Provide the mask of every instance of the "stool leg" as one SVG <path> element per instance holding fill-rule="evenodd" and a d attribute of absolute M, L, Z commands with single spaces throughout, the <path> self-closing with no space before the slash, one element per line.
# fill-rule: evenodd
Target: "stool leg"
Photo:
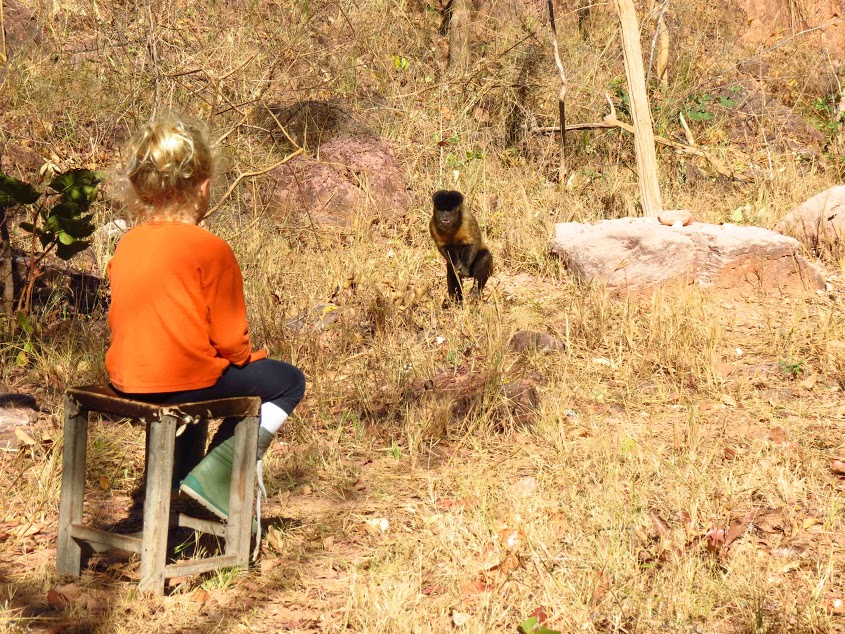
<path fill-rule="evenodd" d="M 249 560 L 250 540 L 252 529 L 252 510 L 253 506 L 259 417 L 246 417 L 237 424 L 235 431 L 231 487 L 228 522 L 226 533 L 226 554 L 237 554 L 239 564 L 248 565 Z"/>
<path fill-rule="evenodd" d="M 88 411 L 80 407 L 66 395 L 65 400 L 65 415 L 59 521 L 57 544 L 57 574 L 79 577 L 81 570 L 81 545 L 71 537 L 71 525 L 82 523 L 86 459 L 86 451 L 88 431 Z"/>
<path fill-rule="evenodd" d="M 146 493 L 144 508 L 140 578 L 139 589 L 163 595 L 164 589 L 170 507 L 170 487 L 174 462 L 175 434 L 178 422 L 175 417 L 164 415 L 161 420 L 148 423 L 147 430 L 148 452 L 147 456 Z"/>

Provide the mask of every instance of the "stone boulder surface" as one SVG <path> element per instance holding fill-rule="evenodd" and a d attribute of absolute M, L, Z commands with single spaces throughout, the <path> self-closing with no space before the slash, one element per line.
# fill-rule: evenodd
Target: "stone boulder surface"
<path fill-rule="evenodd" d="M 25 437 L 17 434 L 16 429 L 25 434 L 31 431 L 30 425 L 37 416 L 34 398 L 28 395 L 0 393 L 0 450 L 16 449 Z"/>
<path fill-rule="evenodd" d="M 2 25 L 4 29 L 6 50 L 7 55 L 10 60 L 19 52 L 31 45 L 39 45 L 42 40 L 42 31 L 35 18 L 34 14 L 22 3 L 17 0 L 3 0 L 3 8 L 4 20 Z"/>
<path fill-rule="evenodd" d="M 556 225 L 556 234 L 550 245 L 550 251 L 561 258 L 566 268 L 582 282 L 604 282 L 611 291 L 640 291 L 665 283 L 696 284 L 705 288 L 776 291 L 787 293 L 811 293 L 826 286 L 817 268 L 799 254 L 800 245 L 795 239 L 758 227 L 693 223 L 687 226 L 667 227 L 650 218 L 623 218 L 603 221 L 596 224 L 560 223 Z"/>
<path fill-rule="evenodd" d="M 817 254 L 833 251 L 842 244 L 845 233 L 845 184 L 833 187 L 810 198 L 784 217 L 775 227 L 777 231 L 795 237 Z"/>
<path fill-rule="evenodd" d="M 307 220 L 305 210 L 309 211 L 315 223 L 351 228 L 359 212 L 371 220 L 389 220 L 406 213 L 412 202 L 401 167 L 388 142 L 376 137 L 332 139 L 320 145 L 318 157 L 300 155 L 269 173 L 266 205 L 275 217 L 295 216 Z"/>

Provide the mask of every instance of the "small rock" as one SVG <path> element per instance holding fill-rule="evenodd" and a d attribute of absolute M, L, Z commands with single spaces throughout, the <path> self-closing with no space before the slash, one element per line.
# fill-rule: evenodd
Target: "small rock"
<path fill-rule="evenodd" d="M 503 393 L 508 400 L 511 411 L 516 414 L 529 414 L 535 411 L 539 406 L 540 401 L 538 392 L 535 384 L 528 379 L 520 379 L 516 381 L 503 383 Z"/>
<path fill-rule="evenodd" d="M 121 236 L 128 231 L 128 226 L 125 220 L 121 219 L 114 219 L 98 228 L 95 232 L 95 236 L 101 239 L 107 239 Z"/>
<path fill-rule="evenodd" d="M 665 210 L 658 215 L 658 219 L 661 224 L 668 226 L 676 226 L 679 222 L 681 226 L 686 226 L 692 223 L 692 215 L 690 211 L 686 210 Z"/>
<path fill-rule="evenodd" d="M 455 627 L 461 627 L 465 625 L 472 617 L 471 615 L 464 613 L 459 612 L 455 610 L 452 615 L 452 619 Z"/>
<path fill-rule="evenodd" d="M 533 351 L 548 352 L 561 351 L 565 349 L 565 344 L 553 336 L 543 333 L 531 331 L 517 331 L 510 340 L 510 347 L 516 352 L 521 353 Z"/>

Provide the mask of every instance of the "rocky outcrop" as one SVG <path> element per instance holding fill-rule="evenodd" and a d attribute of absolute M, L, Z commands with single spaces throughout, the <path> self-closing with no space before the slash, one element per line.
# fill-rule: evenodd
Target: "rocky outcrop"
<path fill-rule="evenodd" d="M 42 32 L 32 12 L 18 0 L 3 0 L 3 14 L 4 18 L 3 25 L 5 36 L 6 54 L 10 60 L 17 54 L 28 46 L 41 44 L 42 38 Z"/>
<path fill-rule="evenodd" d="M 374 137 L 350 138 L 332 139 L 321 145 L 318 157 L 300 155 L 271 172 L 268 179 L 267 205 L 273 216 L 288 218 L 293 216 L 307 221 L 306 210 L 317 224 L 351 227 L 359 214 L 369 222 L 389 220 L 405 214 L 412 202 L 401 167 L 390 146 L 385 140 Z"/>
<path fill-rule="evenodd" d="M 558 339 L 545 333 L 522 330 L 516 332 L 512 337 L 509 343 L 510 348 L 519 353 L 536 352 L 541 352 L 545 353 L 554 352 L 559 352 L 565 350 L 565 344 Z"/>
<path fill-rule="evenodd" d="M 810 198 L 782 219 L 775 227 L 777 231 L 795 237 L 804 244 L 816 255 L 835 253 L 840 248 L 845 237 L 845 186 L 841 185 L 833 187 Z"/>
<path fill-rule="evenodd" d="M 824 288 L 824 281 L 815 266 L 799 254 L 800 245 L 797 240 L 762 228 L 693 223 L 688 226 L 665 226 L 650 218 L 625 218 L 602 221 L 593 225 L 578 223 L 563 223 L 556 225 L 556 235 L 550 246 L 551 252 L 559 256 L 571 273 L 584 282 L 604 282 L 611 291 L 640 291 L 666 283 L 695 284 L 705 288 L 748 290 L 758 289 L 770 292 L 805 293 Z"/>

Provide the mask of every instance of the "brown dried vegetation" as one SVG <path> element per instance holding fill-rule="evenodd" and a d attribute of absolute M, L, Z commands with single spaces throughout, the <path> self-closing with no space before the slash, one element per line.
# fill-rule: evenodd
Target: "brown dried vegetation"
<path fill-rule="evenodd" d="M 128 133 L 155 113 L 176 107 L 210 122 L 223 156 L 217 196 L 245 174 L 208 226 L 233 244 L 244 271 L 253 337 L 270 352 L 302 366 L 308 378 L 308 396 L 267 459 L 269 530 L 255 569 L 174 581 L 164 599 L 136 595 L 137 562 L 100 552 L 78 582 L 56 578 L 54 563 L 61 446 L 61 391 L 69 385 L 103 380 L 105 290 L 72 282 L 98 279 L 116 239 L 101 235 L 77 272 L 44 275 L 32 336 L 19 331 L 0 338 L 0 391 L 34 395 L 38 404 L 12 449 L 0 452 L 0 632 L 445 632 L 511 632 L 530 615 L 561 632 L 835 632 L 845 628 L 843 537 L 845 330 L 842 253 L 825 254 L 826 291 L 807 298 L 664 291 L 630 301 L 573 283 L 546 254 L 553 223 L 637 211 L 631 139 L 618 129 L 571 134 L 568 182 L 557 183 L 558 140 L 531 131 L 557 122 L 557 79 L 541 2 L 476 3 L 467 69 L 447 73 L 447 43 L 437 5 L 411 1 L 192 2 L 164 0 L 148 3 L 2 1 L 11 27 L 38 25 L 28 36 L 9 38 L 15 53 L 0 71 L 0 163 L 6 172 L 32 178 L 42 163 L 114 169 Z M 687 142 L 677 114 L 684 112 L 695 141 L 748 181 L 727 183 L 702 160 L 658 149 L 666 208 L 690 208 L 698 219 L 772 226 L 800 201 L 842 179 L 842 142 L 838 119 L 840 66 L 801 20 L 763 44 L 748 41 L 742 3 L 671 2 L 664 18 L 672 40 L 667 83 L 650 88 L 658 134 Z M 406 184 L 402 213 L 382 215 L 370 180 L 348 168 L 330 167 L 355 189 L 350 222 L 321 224 L 318 211 L 274 215 L 266 197 L 270 168 L 301 146 L 303 160 L 319 163 L 325 138 L 358 139 L 364 134 L 390 144 Z M 426 235 L 430 192 L 457 179 L 485 230 L 499 267 L 482 305 L 443 309 L 442 262 Z M 594 4 L 587 21 L 560 2 L 557 27 L 570 81 L 567 116 L 571 122 L 598 121 L 607 112 L 606 91 L 624 118 L 626 94 L 616 24 L 608 6 Z M 97 421 L 91 434 L 87 520 L 137 526 L 133 497 L 143 479 L 143 436 L 123 421 Z M 646 55 L 662 3 L 640 3 Z M 121 214 L 112 182 L 97 210 L 103 222 Z M 176 557 L 217 546 L 186 535 Z"/>

